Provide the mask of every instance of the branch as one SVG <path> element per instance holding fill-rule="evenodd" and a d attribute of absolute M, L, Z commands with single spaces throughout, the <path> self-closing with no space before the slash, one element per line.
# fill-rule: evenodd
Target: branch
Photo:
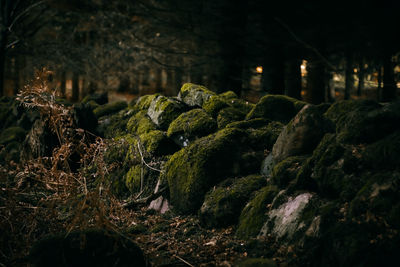
<path fill-rule="evenodd" d="M 327 66 L 333 70 L 336 71 L 336 67 L 314 47 L 307 43 L 301 39 L 292 31 L 288 25 L 277 17 L 274 17 L 275 20 L 284 27 L 295 40 L 306 47 L 307 48 L 311 50 L 326 63 Z"/>
<path fill-rule="evenodd" d="M 12 28 L 17 21 L 24 15 L 29 12 L 29 11 L 37 6 L 38 6 L 44 3 L 45 1 L 41 0 L 43 1 L 36 2 L 38 3 L 33 4 L 28 7 L 14 18 L 14 19 L 8 28 L 8 29 L 11 33 L 12 29 Z"/>

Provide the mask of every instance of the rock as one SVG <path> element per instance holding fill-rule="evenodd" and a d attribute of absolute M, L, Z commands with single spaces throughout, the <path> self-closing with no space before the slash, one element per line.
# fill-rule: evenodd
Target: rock
<path fill-rule="evenodd" d="M 187 146 L 189 141 L 193 141 L 197 138 L 205 136 L 212 133 L 216 131 L 217 127 L 217 123 L 208 113 L 201 109 L 193 109 L 193 110 L 183 113 L 171 123 L 168 129 L 167 136 L 179 142 L 179 139 L 189 140 L 185 146 Z"/>
<path fill-rule="evenodd" d="M 159 96 L 161 96 L 158 94 L 155 94 L 151 95 L 146 95 L 142 96 L 137 99 L 135 104 L 133 108 L 135 111 L 136 112 L 145 110 L 147 113 L 148 108 L 149 108 L 152 101 Z"/>
<path fill-rule="evenodd" d="M 275 166 L 273 163 L 269 166 L 274 166 L 271 172 L 271 170 L 269 170 L 272 180 L 273 183 L 277 185 L 281 188 L 284 188 L 288 186 L 290 182 L 295 181 L 297 175 L 301 168 L 303 164 L 308 158 L 310 156 L 292 156 L 294 157 L 289 157 L 283 160 L 277 164 Z M 267 157 L 265 161 L 269 158 Z"/>
<path fill-rule="evenodd" d="M 197 140 L 187 147 L 175 153 L 166 164 L 165 169 L 170 191 L 170 199 L 173 206 L 178 212 L 185 213 L 194 213 L 202 205 L 206 192 L 213 186 L 225 179 L 240 174 L 240 159 L 241 155 L 240 144 L 245 136 L 245 132 L 237 129 L 226 129 Z"/>
<path fill-rule="evenodd" d="M 202 108 L 209 114 L 214 118 L 216 118 L 220 110 L 221 110 L 230 106 L 228 100 L 222 97 L 218 96 L 212 95 L 203 103 Z"/>
<path fill-rule="evenodd" d="M 82 100 L 81 103 L 85 104 L 91 102 L 89 101 L 93 101 L 99 105 L 103 105 L 107 103 L 108 103 L 108 93 L 106 92 L 102 92 L 104 93 L 96 93 L 85 96 Z"/>
<path fill-rule="evenodd" d="M 277 122 L 271 122 L 266 126 L 256 129 L 252 128 L 248 128 L 246 131 L 248 135 L 248 142 L 247 144 L 255 150 L 266 151 L 264 150 L 271 151 L 278 137 L 281 133 L 284 128 L 284 124 Z M 230 124 L 231 125 L 234 123 Z"/>
<path fill-rule="evenodd" d="M 150 210 L 154 210 L 162 214 L 163 214 L 169 211 L 170 210 L 170 206 L 168 200 L 162 196 L 161 196 L 156 199 L 152 201 L 151 202 L 148 208 Z"/>
<path fill-rule="evenodd" d="M 306 103 L 296 99 L 289 97 L 281 95 L 267 95 L 262 97 L 259 101 L 252 109 L 247 115 L 247 119 L 259 118 L 263 118 L 268 119 L 272 121 L 278 121 L 284 123 L 288 123 L 301 109 Z"/>
<path fill-rule="evenodd" d="M 274 161 L 272 153 L 269 153 L 267 157 L 265 157 L 261 164 L 261 174 L 267 177 L 269 177 L 272 173 L 272 171 L 274 167 Z"/>
<path fill-rule="evenodd" d="M 164 96 L 158 96 L 153 99 L 147 111 L 147 114 L 156 126 L 163 130 L 167 130 L 170 123 L 178 117 L 181 113 L 185 111 L 185 107 L 182 103 L 177 100 L 173 98 L 169 98 Z"/>
<path fill-rule="evenodd" d="M 0 145 L 7 145 L 8 143 L 15 142 L 20 142 L 24 140 L 26 135 L 26 131 L 22 128 L 20 127 L 9 127 L 1 132 L 0 135 Z"/>
<path fill-rule="evenodd" d="M 261 128 L 266 126 L 271 122 L 267 120 L 262 118 L 257 118 L 255 119 L 247 120 L 237 121 L 230 123 L 225 127 L 228 128 L 233 128 L 246 129 L 251 128 L 256 129 Z"/>
<path fill-rule="evenodd" d="M 98 121 L 95 115 L 94 115 L 92 107 L 88 104 L 84 104 L 80 103 L 78 104 L 74 104 L 72 113 L 76 126 L 77 127 L 88 131 L 92 133 L 96 133 L 96 128 L 98 124 Z"/>
<path fill-rule="evenodd" d="M 247 204 L 242 211 L 239 220 L 236 233 L 237 236 L 242 239 L 248 239 L 252 237 L 256 237 L 259 233 L 262 227 L 267 219 L 266 213 L 269 209 L 268 207 L 272 202 L 274 198 L 278 193 L 277 187 L 269 185 L 259 190 L 256 194 Z"/>
<path fill-rule="evenodd" d="M 311 105 L 305 105 L 302 109 L 284 128 L 277 139 L 272 150 L 273 157 L 276 163 L 288 157 L 307 154 L 310 154 L 318 144 L 325 134 L 325 133 L 333 131 L 333 127 L 330 122 L 324 118 L 323 114 L 326 110 L 328 106 L 324 105 L 315 106 Z"/>
<path fill-rule="evenodd" d="M 271 235 L 275 237 L 279 240 L 285 240 L 290 241 L 294 236 L 296 232 L 304 229 L 305 225 L 303 226 L 302 222 L 301 217 L 304 211 L 311 202 L 310 202 L 313 197 L 311 193 L 306 192 L 298 195 L 294 197 L 289 197 L 286 202 L 275 208 L 273 207 L 268 213 L 268 220 L 264 224 L 260 231 L 259 236 L 264 236 Z M 274 202 L 272 205 L 274 206 Z"/>
<path fill-rule="evenodd" d="M 98 118 L 102 117 L 103 116 L 113 114 L 127 107 L 127 103 L 124 101 L 119 101 L 111 103 L 110 103 L 100 106 L 93 110 L 94 115 Z"/>
<path fill-rule="evenodd" d="M 265 177 L 258 175 L 251 175 L 242 178 L 226 180 L 219 185 L 208 192 L 201 208 L 199 212 L 200 220 L 202 224 L 208 227 L 223 227 L 237 223 L 240 213 L 254 191 L 258 190 L 267 184 Z"/>
<path fill-rule="evenodd" d="M 202 107 L 204 102 L 208 101 L 211 96 L 215 96 L 216 94 L 205 87 L 203 86 L 190 83 L 185 83 L 180 90 L 179 95 L 178 93 L 178 98 L 189 106 L 194 107 Z"/>
<path fill-rule="evenodd" d="M 118 113 L 101 117 L 98 122 L 98 126 L 97 129 L 96 129 L 100 136 L 103 136 L 107 138 L 116 138 L 124 135 L 127 134 L 127 126 L 128 122 L 132 115 L 132 110 L 124 109 L 118 112 Z"/>
<path fill-rule="evenodd" d="M 271 259 L 259 258 L 248 258 L 244 260 L 243 260 L 233 266 L 237 267 L 277 267 L 276 263 L 272 260 Z"/>
<path fill-rule="evenodd" d="M 147 114 L 147 110 L 143 110 L 138 112 L 131 117 L 127 123 L 127 129 L 129 133 L 135 134 L 137 135 L 144 134 L 157 129 L 157 127 L 150 118 Z"/>
<path fill-rule="evenodd" d="M 217 118 L 217 122 L 219 130 L 224 128 L 229 124 L 236 121 L 240 121 L 244 119 L 246 115 L 246 113 L 245 113 L 240 110 L 233 107 L 227 107 L 229 108 L 225 108 L 219 111 Z"/>
<path fill-rule="evenodd" d="M 152 154 L 150 155 L 158 156 L 169 155 L 174 153 L 180 149 L 180 147 L 173 142 L 172 139 L 168 138 L 166 133 L 162 131 L 158 130 L 154 130 L 147 133 L 141 134 L 139 137 L 141 144 L 144 148 L 146 152 Z"/>
<path fill-rule="evenodd" d="M 29 262 L 36 266 L 46 267 L 55 266 L 141 266 L 145 267 L 147 264 L 142 251 L 137 245 L 128 239 L 118 234 L 114 233 L 106 232 L 102 230 L 88 230 L 82 231 L 72 232 L 68 234 L 62 234 L 48 237 L 37 242 L 33 246 L 29 254 Z"/>
<path fill-rule="evenodd" d="M 224 92 L 218 95 L 221 97 L 227 100 L 232 99 L 237 99 L 239 98 L 237 94 L 232 91 L 228 91 Z"/>

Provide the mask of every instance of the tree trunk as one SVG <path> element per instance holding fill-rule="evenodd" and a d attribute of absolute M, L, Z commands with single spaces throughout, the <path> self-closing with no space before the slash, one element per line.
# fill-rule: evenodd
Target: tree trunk
<path fill-rule="evenodd" d="M 294 98 L 299 99 L 301 99 L 301 92 L 302 88 L 301 83 L 301 67 L 300 69 L 301 61 L 299 60 L 295 59 L 293 60 L 289 60 L 286 62 L 285 71 L 285 90 L 287 95 Z"/>
<path fill-rule="evenodd" d="M 354 86 L 354 81 L 353 72 L 354 74 L 353 67 L 353 60 L 351 55 L 347 55 L 346 57 L 345 70 L 345 84 L 344 99 L 349 99 Z"/>
<path fill-rule="evenodd" d="M 358 78 L 359 78 L 357 90 L 357 96 L 359 96 L 360 97 L 364 89 L 364 84 L 365 72 L 363 60 L 362 59 L 359 65 L 359 69 Z"/>
<path fill-rule="evenodd" d="M 176 68 L 174 73 L 173 86 L 173 95 L 177 95 L 180 90 L 181 86 L 182 86 L 183 70 L 180 68 Z"/>
<path fill-rule="evenodd" d="M 73 102 L 77 102 L 79 99 L 79 74 L 77 72 L 73 72 L 72 81 L 72 92 L 71 101 Z"/>
<path fill-rule="evenodd" d="M 60 77 L 60 92 L 62 98 L 66 97 L 66 72 L 64 71 L 62 71 Z"/>
<path fill-rule="evenodd" d="M 155 71 L 155 86 L 156 92 L 161 92 L 163 91 L 162 84 L 162 70 L 160 68 L 156 68 Z"/>
<path fill-rule="evenodd" d="M 325 65 L 321 60 L 317 59 L 310 59 L 307 64 L 307 88 L 306 101 L 307 101 L 313 104 L 319 104 L 325 101 Z"/>
<path fill-rule="evenodd" d="M 377 91 L 377 100 L 380 101 L 381 101 L 382 95 L 382 67 L 379 63 L 378 71 L 377 84 L 378 82 Z"/>
<path fill-rule="evenodd" d="M 6 57 L 5 59 L 6 45 L 7 42 L 6 37 L 7 37 L 5 29 L 3 30 L 0 25 L 0 28 L 0 71 L 0 96 L 2 96 L 5 94 L 4 90 L 4 80 L 5 74 L 4 76 L 5 68 L 5 63 Z M 0 22 L 1 24 L 1 20 Z"/>
<path fill-rule="evenodd" d="M 263 69 L 261 81 L 261 87 L 262 91 L 271 94 L 284 94 L 285 77 L 284 74 L 284 61 L 283 57 L 282 50 L 279 46 L 275 45 L 269 45 L 264 49 L 263 66 L 262 64 Z"/>
<path fill-rule="evenodd" d="M 390 54 L 386 55 L 385 54 L 384 63 L 383 84 L 382 93 L 382 97 L 381 101 L 386 102 L 392 101 L 396 98 L 397 88 L 394 77 L 394 65 Z"/>

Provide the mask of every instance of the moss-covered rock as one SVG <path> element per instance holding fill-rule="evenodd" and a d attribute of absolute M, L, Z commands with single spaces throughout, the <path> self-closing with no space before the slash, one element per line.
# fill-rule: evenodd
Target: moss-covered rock
<path fill-rule="evenodd" d="M 157 97 L 160 95 L 158 94 L 153 94 L 151 95 L 146 95 L 142 96 L 137 99 L 133 108 L 136 112 L 145 110 L 147 111 L 150 106 L 151 102 Z"/>
<path fill-rule="evenodd" d="M 129 133 L 136 134 L 138 135 L 147 133 L 151 131 L 156 130 L 157 127 L 147 115 L 147 110 L 143 110 L 138 112 L 131 117 L 127 123 L 127 129 Z"/>
<path fill-rule="evenodd" d="M 92 101 L 98 104 L 99 105 L 103 105 L 107 103 L 108 103 L 108 96 L 107 92 L 102 92 L 104 93 L 96 93 L 85 96 L 82 100 L 81 103 L 85 103 L 84 104 L 88 103 Z"/>
<path fill-rule="evenodd" d="M 247 120 L 237 121 L 230 123 L 225 127 L 228 128 L 233 128 L 246 129 L 251 128 L 256 129 L 261 128 L 267 126 L 270 122 L 271 121 L 261 118 L 255 118 L 257 119 L 253 119 Z"/>
<path fill-rule="evenodd" d="M 244 260 L 243 260 L 233 266 L 237 267 L 277 267 L 277 265 L 274 261 L 270 259 L 260 258 L 248 258 Z"/>
<path fill-rule="evenodd" d="M 222 227 L 235 224 L 238 221 L 241 211 L 251 196 L 252 193 L 266 185 L 266 181 L 265 177 L 258 175 L 251 175 L 246 177 L 235 179 L 228 179 L 207 193 L 203 204 L 199 212 L 200 220 L 202 224 L 208 227 Z"/>
<path fill-rule="evenodd" d="M 1 132 L 0 135 L 0 145 L 5 145 L 12 142 L 20 142 L 24 140 L 26 135 L 26 131 L 23 128 L 19 127 L 9 127 Z"/>
<path fill-rule="evenodd" d="M 267 218 L 266 212 L 269 210 L 269 206 L 274 198 L 278 193 L 278 188 L 274 186 L 266 186 L 257 192 L 255 196 L 245 207 L 242 211 L 240 216 L 236 234 L 239 238 L 246 239 L 257 236 L 261 229 Z"/>
<path fill-rule="evenodd" d="M 188 105 L 192 107 L 202 107 L 204 102 L 206 102 L 211 96 L 215 96 L 216 94 L 205 87 L 200 85 L 189 83 L 185 83 L 181 88 L 179 93 L 178 95 L 178 99 L 179 99 Z"/>
<path fill-rule="evenodd" d="M 233 107 L 229 107 L 221 110 L 220 111 L 218 114 L 217 119 L 218 128 L 221 129 L 225 128 L 227 125 L 231 123 L 236 121 L 240 121 L 244 119 L 246 115 L 247 114 L 238 109 Z"/>
<path fill-rule="evenodd" d="M 323 115 L 328 106 L 324 105 L 315 106 L 311 105 L 306 105 L 285 127 L 277 139 L 273 147 L 272 152 L 275 162 L 279 162 L 287 157 L 306 154 L 310 154 L 318 144 L 326 132 L 333 132 L 333 126 L 330 121 L 326 119 Z"/>
<path fill-rule="evenodd" d="M 297 156 L 289 157 L 283 160 L 274 166 L 271 177 L 274 184 L 278 185 L 280 188 L 284 188 L 289 185 L 288 184 L 296 179 L 297 175 L 301 168 L 303 164 L 309 156 L 302 156 Z"/>
<path fill-rule="evenodd" d="M 126 174 L 124 180 L 125 178 L 125 184 L 128 190 L 132 193 L 136 193 L 140 192 L 140 189 L 146 185 L 144 183 L 147 177 L 148 177 L 149 171 L 147 167 L 141 164 L 136 164 L 138 165 L 133 165 Z M 142 186 L 142 182 L 143 180 L 143 184 Z"/>
<path fill-rule="evenodd" d="M 200 137 L 205 136 L 213 132 L 217 129 L 217 123 L 208 113 L 201 109 L 193 109 L 193 110 L 183 113 L 176 119 L 171 123 L 168 129 L 168 137 L 177 138 L 182 137 L 191 141 L 195 139 Z"/>
<path fill-rule="evenodd" d="M 212 95 L 204 102 L 203 103 L 202 108 L 209 114 L 214 118 L 216 118 L 220 110 L 229 107 L 228 100 L 221 97 Z"/>
<path fill-rule="evenodd" d="M 301 109 L 306 103 L 296 99 L 287 96 L 279 95 L 267 95 L 262 97 L 259 101 L 252 109 L 247 115 L 246 119 L 261 118 L 265 118 L 274 121 L 278 121 L 284 123 L 288 123 Z"/>
<path fill-rule="evenodd" d="M 210 188 L 228 177 L 236 176 L 240 173 L 240 144 L 245 136 L 245 132 L 237 129 L 228 129 L 219 131 L 215 134 L 204 137 L 197 140 L 187 147 L 174 154 L 166 164 L 166 177 L 168 180 L 170 191 L 171 204 L 181 213 L 193 213 L 200 207 L 203 202 L 205 194 Z"/>
<path fill-rule="evenodd" d="M 218 95 L 221 97 L 228 100 L 229 99 L 238 99 L 238 98 L 237 94 L 232 91 L 228 91 L 224 92 Z"/>
<path fill-rule="evenodd" d="M 100 106 L 93 110 L 93 112 L 97 118 L 99 118 L 103 116 L 112 114 L 117 112 L 127 107 L 127 103 L 124 101 L 118 101 L 116 102 L 110 103 Z"/>
<path fill-rule="evenodd" d="M 256 150 L 260 150 L 262 151 L 266 150 L 266 149 L 270 151 L 275 143 L 278 137 L 282 131 L 284 127 L 283 123 L 277 122 L 272 122 L 268 124 L 268 125 L 261 128 L 256 129 L 250 128 L 246 130 L 246 131 L 248 135 L 248 140 L 247 144 Z M 229 124 L 232 125 L 233 123 Z"/>
<path fill-rule="evenodd" d="M 169 155 L 174 153 L 180 149 L 169 137 L 168 139 L 166 132 L 164 132 L 159 130 L 155 130 L 147 133 L 141 134 L 139 137 L 141 143 L 147 152 L 155 156 Z"/>
<path fill-rule="evenodd" d="M 229 98 L 228 103 L 230 106 L 235 108 L 246 114 L 248 114 L 255 106 L 255 104 L 254 104 L 242 99 L 230 99 Z"/>
<path fill-rule="evenodd" d="M 169 98 L 164 96 L 158 96 L 153 99 L 147 111 L 147 114 L 153 122 L 155 124 L 162 130 L 167 130 L 170 123 L 178 117 L 181 113 L 185 111 L 185 106 L 179 101 L 173 98 Z"/>
<path fill-rule="evenodd" d="M 124 109 L 117 113 L 108 116 L 104 116 L 99 119 L 98 124 L 97 131 L 100 135 L 105 137 L 108 138 L 114 138 L 122 136 L 126 134 L 127 132 L 127 124 L 132 115 L 132 111 L 127 109 Z"/>
<path fill-rule="evenodd" d="M 54 266 L 142 266 L 147 266 L 146 261 L 140 248 L 134 243 L 128 239 L 116 233 L 106 232 L 102 230 L 88 229 L 90 230 L 72 232 L 67 234 L 63 233 L 59 235 L 50 236 L 35 243 L 30 251 L 28 261 L 35 266 L 47 267 Z"/>

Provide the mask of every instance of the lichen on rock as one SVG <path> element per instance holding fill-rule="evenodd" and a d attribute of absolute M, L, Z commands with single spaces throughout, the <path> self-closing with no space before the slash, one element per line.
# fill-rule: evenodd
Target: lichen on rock
<path fill-rule="evenodd" d="M 151 103 L 147 111 L 147 114 L 153 122 L 159 128 L 163 130 L 167 130 L 170 123 L 178 117 L 185 109 L 184 104 L 176 99 L 163 96 L 160 95 L 154 98 Z"/>
<path fill-rule="evenodd" d="M 179 99 L 188 105 L 192 107 L 202 107 L 204 102 L 208 101 L 211 96 L 217 95 L 213 92 L 209 90 L 204 86 L 199 85 L 191 83 L 185 83 L 181 88 L 179 93 L 178 95 L 178 99 Z"/>

